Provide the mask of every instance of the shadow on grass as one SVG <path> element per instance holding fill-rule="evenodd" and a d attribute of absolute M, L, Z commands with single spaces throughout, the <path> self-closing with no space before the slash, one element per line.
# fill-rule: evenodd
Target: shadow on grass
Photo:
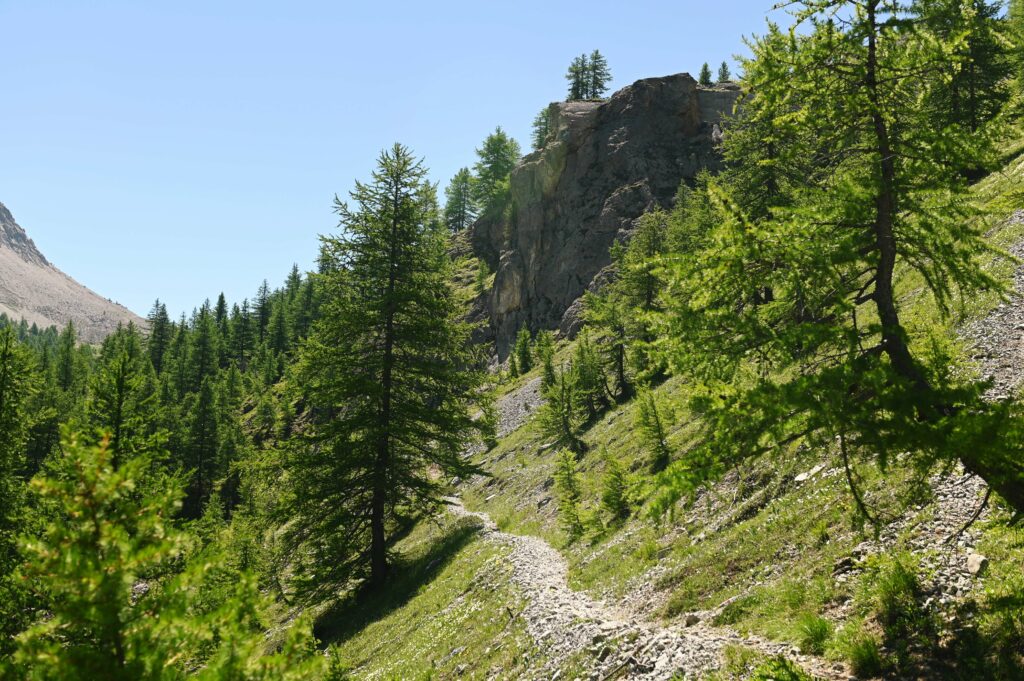
<path fill-rule="evenodd" d="M 359 590 L 327 609 L 314 623 L 314 636 L 324 644 L 340 643 L 350 638 L 369 625 L 406 604 L 420 589 L 434 580 L 460 551 L 471 542 L 480 529 L 480 525 L 463 522 L 446 529 L 446 534 L 433 543 L 428 550 L 412 558 L 396 558 L 391 567 L 392 578 L 379 590 Z"/>

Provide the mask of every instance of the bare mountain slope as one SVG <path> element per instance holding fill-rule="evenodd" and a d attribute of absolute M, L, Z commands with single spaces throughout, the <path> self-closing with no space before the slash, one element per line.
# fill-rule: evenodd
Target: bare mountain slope
<path fill-rule="evenodd" d="M 24 319 L 43 328 L 55 325 L 60 328 L 73 321 L 83 342 L 98 343 L 121 323 L 134 322 L 139 325 L 144 321 L 126 308 L 100 296 L 62 272 L 47 260 L 20 226 L 15 221 L 9 210 L 0 202 L 0 311 L 15 320 Z"/>

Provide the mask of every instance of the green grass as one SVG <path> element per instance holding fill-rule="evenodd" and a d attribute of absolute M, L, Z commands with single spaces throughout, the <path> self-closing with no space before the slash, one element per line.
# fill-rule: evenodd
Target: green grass
<path fill-rule="evenodd" d="M 315 632 L 325 643 L 331 643 L 338 657 L 356 678 L 411 679 L 451 678 L 459 675 L 469 679 L 486 678 L 491 671 L 504 670 L 512 676 L 526 669 L 534 647 L 519 615 L 523 598 L 509 585 L 509 568 L 503 548 L 480 540 L 475 523 L 465 519 L 458 521 L 447 520 L 440 526 L 422 523 L 398 546 L 402 556 L 396 581 L 384 592 L 343 602 L 319 618 Z"/>

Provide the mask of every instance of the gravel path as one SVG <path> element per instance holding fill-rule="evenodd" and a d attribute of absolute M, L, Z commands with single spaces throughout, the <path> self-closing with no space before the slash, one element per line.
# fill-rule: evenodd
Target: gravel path
<path fill-rule="evenodd" d="M 798 661 L 806 670 L 823 679 L 848 679 L 843 666 L 812 657 L 797 655 L 790 647 L 699 623 L 689 627 L 661 626 L 615 608 L 567 586 L 567 565 L 561 553 L 539 538 L 503 533 L 486 514 L 468 511 L 457 498 L 451 498 L 451 513 L 481 521 L 483 538 L 511 547 L 512 580 L 528 600 L 522 616 L 532 637 L 547 655 L 544 665 L 534 671 L 534 679 L 558 679 L 559 669 L 576 654 L 588 650 L 597 662 L 589 671 L 589 679 L 635 679 L 639 681 L 676 678 L 696 679 L 719 666 L 723 647 L 738 644 L 771 655 L 783 654 Z M 975 514 L 986 487 L 983 481 L 974 476 L 957 473 L 932 478 L 934 494 L 933 513 L 910 514 L 885 527 L 878 538 L 858 545 L 848 563 L 837 566 L 836 579 L 842 581 L 857 574 L 859 559 L 891 549 L 901 535 L 909 533 L 910 547 L 933 576 L 928 585 L 934 607 L 948 606 L 980 585 L 967 566 L 978 536 L 973 528 L 959 535 L 955 534 Z M 984 319 L 965 328 L 962 334 L 976 345 L 975 357 L 984 375 L 994 380 L 988 398 L 1005 399 L 1020 387 L 1024 374 L 1024 265 L 1016 270 L 1014 295 Z M 535 379 L 497 401 L 500 438 L 522 426 L 542 403 L 539 379 Z M 1024 241 L 1009 250 L 1024 260 Z M 1024 211 L 1018 211 L 1010 219 L 1024 223 Z"/>
<path fill-rule="evenodd" d="M 450 498 L 450 511 L 458 517 L 472 517 L 481 521 L 483 538 L 510 547 L 509 559 L 512 566 L 512 580 L 526 598 L 527 605 L 519 615 L 526 624 L 528 632 L 545 654 L 545 663 L 533 672 L 533 679 L 557 679 L 560 668 L 576 654 L 586 651 L 597 661 L 589 671 L 589 679 L 664 680 L 674 678 L 697 678 L 720 666 L 722 650 L 732 643 L 755 649 L 767 655 L 783 654 L 795 658 L 811 672 L 824 679 L 847 679 L 842 666 L 803 656 L 794 656 L 789 646 L 752 638 L 745 638 L 736 633 L 698 623 L 691 627 L 664 627 L 624 614 L 581 592 L 572 591 L 567 585 L 567 565 L 562 555 L 540 538 L 503 533 L 486 514 L 468 511 L 457 498 Z"/>
<path fill-rule="evenodd" d="M 557 680 L 560 668 L 578 653 L 589 652 L 597 662 L 589 670 L 589 679 L 635 679 L 640 681 L 698 677 L 720 666 L 722 649 L 736 643 L 770 655 L 784 654 L 798 659 L 808 670 L 824 679 L 847 679 L 842 667 L 809 657 L 795 655 L 789 646 L 741 636 L 737 633 L 697 623 L 690 627 L 664 627 L 611 607 L 585 593 L 570 590 L 567 579 L 568 567 L 563 555 L 540 538 L 501 532 L 487 514 L 467 510 L 459 498 L 448 498 L 450 512 L 459 517 L 472 517 L 481 522 L 483 538 L 509 547 L 513 582 L 526 597 L 527 605 L 520 614 L 532 637 L 545 654 L 545 663 L 533 672 L 533 679 Z M 524 424 L 543 402 L 539 377 L 499 399 L 495 405 L 499 415 L 498 436 L 504 437 Z"/>

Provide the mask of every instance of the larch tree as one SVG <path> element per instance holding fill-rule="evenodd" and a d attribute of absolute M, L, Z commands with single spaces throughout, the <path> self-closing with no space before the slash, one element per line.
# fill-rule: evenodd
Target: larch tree
<path fill-rule="evenodd" d="M 473 177 L 469 168 L 461 168 L 452 179 L 445 190 L 445 201 L 444 216 L 445 222 L 451 232 L 456 233 L 464 230 L 474 222 L 477 216 L 477 209 L 473 196 Z"/>
<path fill-rule="evenodd" d="M 25 623 L 26 594 L 23 582 L 14 575 L 14 569 L 21 560 L 16 537 L 24 530 L 25 518 L 26 485 L 21 473 L 25 465 L 25 446 L 29 431 L 30 419 L 26 409 L 34 389 L 30 353 L 17 339 L 15 332 L 9 325 L 0 329 L 0 660 L 10 653 L 13 637 Z"/>
<path fill-rule="evenodd" d="M 168 315 L 166 307 L 158 298 L 147 318 L 149 330 L 146 346 L 149 357 L 155 371 L 159 374 L 163 369 L 163 361 L 173 335 L 173 326 Z"/>
<path fill-rule="evenodd" d="M 141 339 L 134 325 L 130 323 L 127 327 L 120 327 L 103 341 L 97 368 L 94 373 L 87 408 L 90 424 L 94 430 L 110 433 L 110 448 L 116 464 L 122 458 L 149 446 L 157 398 L 156 379 L 149 359 L 143 350 Z"/>
<path fill-rule="evenodd" d="M 723 61 L 720 66 L 718 70 L 718 74 L 717 79 L 719 83 L 727 82 L 731 80 L 731 74 L 729 66 L 727 62 Z"/>
<path fill-rule="evenodd" d="M 564 78 L 569 82 L 567 97 L 567 101 L 575 101 L 584 100 L 589 98 L 590 75 L 590 67 L 589 60 L 585 53 L 573 59 Z"/>
<path fill-rule="evenodd" d="M 785 43 L 754 41 L 754 53 L 772 52 L 763 69 L 748 72 L 748 89 L 789 109 L 775 124 L 813 139 L 816 169 L 793 188 L 791 204 L 769 208 L 769 217 L 756 223 L 746 216 L 743 196 L 731 196 L 727 183 L 709 188 L 720 216 L 708 237 L 711 246 L 676 262 L 664 298 L 672 364 L 704 386 L 691 406 L 704 417 L 704 441 L 664 475 L 668 493 L 661 500 L 662 509 L 702 480 L 762 451 L 784 456 L 800 441 L 819 448 L 838 448 L 860 512 L 869 513 L 856 488 L 855 461 L 868 458 L 883 466 L 900 452 L 924 470 L 941 461 L 957 460 L 984 480 L 1017 510 L 1024 510 L 1024 459 L 1021 415 L 1016 403 L 986 404 L 980 397 L 985 386 L 949 372 L 950 357 L 937 333 L 905 325 L 905 303 L 896 290 L 897 271 L 916 278 L 940 311 L 948 314 L 955 297 L 974 290 L 1000 287 L 980 266 L 980 258 L 990 250 L 972 218 L 961 168 L 984 162 L 991 148 L 966 125 L 931 126 L 928 102 L 933 90 L 948 87 L 949 62 L 964 59 L 954 45 L 940 39 L 906 5 L 879 1 L 807 0 L 788 4 L 808 33 L 793 32 Z M 759 297 L 766 288 L 773 292 L 770 301 Z"/>
<path fill-rule="evenodd" d="M 482 146 L 476 150 L 478 159 L 474 166 L 474 180 L 472 184 L 472 198 L 481 213 L 493 216 L 501 213 L 510 201 L 509 177 L 521 155 L 520 145 L 499 126 L 485 140 Z"/>
<path fill-rule="evenodd" d="M 550 126 L 550 120 L 551 114 L 550 107 L 545 107 L 533 118 L 532 125 L 531 141 L 533 150 L 538 150 L 544 147 L 551 133 Z"/>
<path fill-rule="evenodd" d="M 609 87 L 612 76 L 607 60 L 598 50 L 594 50 L 590 55 L 588 62 L 587 69 L 588 82 L 587 85 L 587 99 L 599 99 L 603 98 Z"/>
<path fill-rule="evenodd" d="M 153 461 L 143 452 L 115 466 L 107 441 L 91 448 L 69 434 L 62 443 L 66 475 L 36 476 L 32 485 L 42 501 L 57 515 L 38 535 L 22 537 L 22 549 L 26 559 L 21 571 L 45 609 L 16 640 L 16 651 L 7 661 L 0 660 L 0 675 L 44 681 L 176 681 L 187 678 L 211 681 L 287 681 L 318 677 L 323 661 L 315 652 L 308 626 L 292 626 L 280 651 L 267 655 L 259 619 L 264 600 L 250 574 L 240 573 L 219 604 L 202 603 L 207 581 L 221 563 L 211 558 L 181 567 L 189 540 L 173 523 L 181 492 L 172 476 L 147 485 Z"/>
<path fill-rule="evenodd" d="M 296 580 L 304 593 L 332 593 L 362 578 L 372 588 L 384 583 L 390 571 L 389 548 L 403 517 L 435 510 L 441 502 L 441 480 L 454 475 L 466 476 L 476 470 L 461 453 L 483 426 L 472 418 L 483 376 L 468 348 L 469 331 L 451 288 L 446 232 L 436 214 L 435 188 L 426 180 L 426 170 L 407 148 L 398 144 L 383 152 L 369 182 L 357 182 L 348 203 L 336 200 L 342 234 L 322 238 L 321 314 L 301 352 L 296 378 L 316 419 L 305 440 L 292 448 L 287 466 L 292 497 L 288 535 L 293 545 L 299 545 Z"/>
<path fill-rule="evenodd" d="M 709 86 L 713 85 L 712 74 L 711 68 L 707 62 L 704 62 L 700 70 L 698 80 L 699 84 L 703 86 Z"/>

